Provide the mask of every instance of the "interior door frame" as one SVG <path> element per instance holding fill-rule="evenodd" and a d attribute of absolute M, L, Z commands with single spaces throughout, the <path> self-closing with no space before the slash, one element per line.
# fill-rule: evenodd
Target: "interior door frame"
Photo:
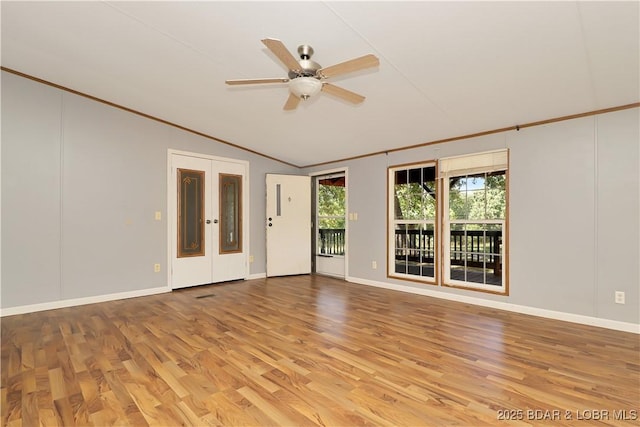
<path fill-rule="evenodd" d="M 245 269 L 245 277 L 250 276 L 250 186 L 250 172 L 249 161 L 223 157 L 206 154 L 168 148 L 167 153 L 167 178 L 166 199 L 167 253 L 166 273 L 167 281 L 167 287 L 173 291 L 172 274 L 172 251 L 174 226 L 177 220 L 176 215 L 172 208 L 171 189 L 175 184 L 172 178 L 172 155 L 178 155 L 199 158 L 207 160 L 239 164 L 243 165 L 245 173 L 244 178 L 242 196 L 242 214 L 244 227 L 242 235 L 242 246 L 246 254 Z"/>
<path fill-rule="evenodd" d="M 339 167 L 341 168 L 336 168 L 311 172 L 309 175 L 314 182 L 318 176 L 335 174 L 338 173 L 344 173 L 345 179 L 345 235 L 344 278 L 350 277 L 348 268 L 349 264 L 349 225 L 351 216 L 349 214 L 349 174 L 348 167 Z M 314 220 L 313 227 L 313 232 L 315 237 L 317 235 L 317 225 L 315 222 L 317 208 L 313 202 L 313 215 Z M 317 189 L 314 183 L 314 189 L 312 196 L 313 200 L 317 197 L 316 193 Z M 312 257 L 316 257 L 316 248 L 312 246 Z M 314 260 L 312 267 L 312 273 L 315 273 L 316 265 Z M 316 238 L 312 239 L 312 245 L 316 245 Z"/>

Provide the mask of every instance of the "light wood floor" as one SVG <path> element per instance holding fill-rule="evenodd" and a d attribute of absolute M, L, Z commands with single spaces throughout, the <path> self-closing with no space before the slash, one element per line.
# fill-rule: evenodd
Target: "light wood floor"
<path fill-rule="evenodd" d="M 517 419 L 504 425 L 638 425 L 640 367 L 638 335 L 533 317 L 359 285 L 317 276 L 300 276 L 198 287 L 160 295 L 2 318 L 1 424 L 10 426 L 71 425 L 184 425 L 381 426 L 496 425 L 500 418 Z"/>

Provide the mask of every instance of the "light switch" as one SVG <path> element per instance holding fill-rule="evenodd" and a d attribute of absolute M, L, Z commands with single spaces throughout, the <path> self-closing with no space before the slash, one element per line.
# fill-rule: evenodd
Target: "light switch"
<path fill-rule="evenodd" d="M 161 211 L 156 211 L 155 214 L 155 220 L 160 221 L 161 219 Z"/>

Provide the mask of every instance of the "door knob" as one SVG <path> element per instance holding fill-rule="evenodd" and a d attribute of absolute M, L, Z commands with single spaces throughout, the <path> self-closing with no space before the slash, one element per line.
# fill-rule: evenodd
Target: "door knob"
<path fill-rule="evenodd" d="M 211 222 L 211 220 L 206 220 L 206 224 L 210 224 Z"/>
<path fill-rule="evenodd" d="M 213 221 L 215 225 L 216 224 L 219 222 L 218 219 L 214 219 Z"/>

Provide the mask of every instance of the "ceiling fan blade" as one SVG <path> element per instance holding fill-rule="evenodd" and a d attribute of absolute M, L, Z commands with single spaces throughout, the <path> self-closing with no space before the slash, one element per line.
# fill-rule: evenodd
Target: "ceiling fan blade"
<path fill-rule="evenodd" d="M 324 83 L 321 90 L 325 92 L 338 97 L 346 101 L 356 104 L 362 103 L 365 99 L 365 97 L 356 93 L 334 85 L 328 83 Z"/>
<path fill-rule="evenodd" d="M 354 72 L 366 68 L 375 67 L 379 65 L 379 60 L 374 54 L 369 54 L 364 56 L 340 63 L 335 65 L 320 69 L 317 73 L 323 78 L 328 78 L 343 74 Z"/>
<path fill-rule="evenodd" d="M 291 93 L 290 93 L 288 98 L 283 108 L 283 109 L 288 111 L 296 109 L 301 100 L 300 98 L 295 95 Z"/>
<path fill-rule="evenodd" d="M 301 67 L 296 58 L 291 54 L 280 40 L 268 38 L 261 40 L 264 45 L 290 70 L 299 71 Z"/>
<path fill-rule="evenodd" d="M 238 85 L 253 84 L 276 83 L 286 83 L 290 80 L 287 78 L 265 78 L 263 79 L 242 79 L 226 80 L 225 83 L 229 85 Z"/>

